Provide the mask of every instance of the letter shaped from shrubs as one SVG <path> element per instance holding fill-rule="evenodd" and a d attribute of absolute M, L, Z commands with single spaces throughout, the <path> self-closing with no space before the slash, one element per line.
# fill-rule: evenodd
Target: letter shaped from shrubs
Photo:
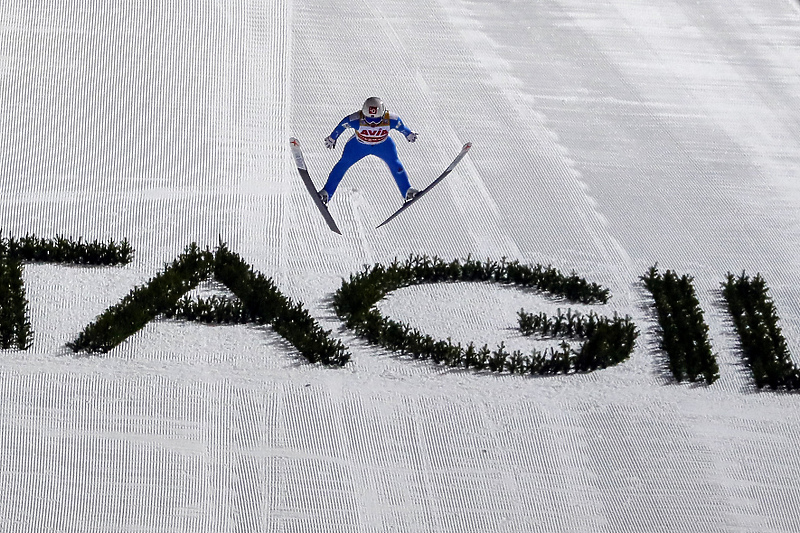
<path fill-rule="evenodd" d="M 302 305 L 287 298 L 277 289 L 272 280 L 255 271 L 222 243 L 215 252 L 200 250 L 194 242 L 175 260 L 143 286 L 135 288 L 117 304 L 109 308 L 83 330 L 75 341 L 67 345 L 74 351 L 84 351 L 90 353 L 106 353 L 159 316 L 196 318 L 205 322 L 249 322 L 270 326 L 294 346 L 309 362 L 341 367 L 349 361 L 350 355 L 342 342 L 331 338 L 329 331 L 324 331 Z M 215 298 L 195 305 L 183 298 L 187 292 L 209 278 L 226 286 L 239 299 L 235 304 L 226 298 Z M 202 317 L 216 317 L 210 321 Z"/>

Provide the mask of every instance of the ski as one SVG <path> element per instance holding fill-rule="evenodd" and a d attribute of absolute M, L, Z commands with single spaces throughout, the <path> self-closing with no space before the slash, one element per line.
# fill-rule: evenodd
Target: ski
<path fill-rule="evenodd" d="M 446 177 L 456 166 L 466 154 L 472 146 L 471 142 L 467 142 L 462 148 L 460 153 L 456 157 L 450 165 L 446 168 L 442 174 L 416 195 L 413 199 L 406 202 L 396 211 L 377 227 L 376 229 L 388 223 L 422 197 L 429 191 Z"/>
<path fill-rule="evenodd" d="M 325 220 L 330 229 L 341 236 L 341 232 L 326 206 L 322 201 L 319 196 L 315 186 L 308 172 L 301 149 L 300 144 L 298 139 L 291 137 L 289 141 L 292 152 L 298 171 L 303 181 L 317 208 Z"/>

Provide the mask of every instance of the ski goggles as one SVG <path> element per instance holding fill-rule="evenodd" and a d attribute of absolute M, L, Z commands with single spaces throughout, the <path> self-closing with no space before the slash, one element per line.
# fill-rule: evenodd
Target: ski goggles
<path fill-rule="evenodd" d="M 380 123 L 383 119 L 383 118 L 384 117 L 380 116 L 375 117 L 365 116 L 364 119 L 366 123 L 370 124 L 375 125 Z"/>

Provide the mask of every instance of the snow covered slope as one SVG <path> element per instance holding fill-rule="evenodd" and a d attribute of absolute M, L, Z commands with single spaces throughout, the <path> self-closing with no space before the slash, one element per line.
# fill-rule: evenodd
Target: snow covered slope
<path fill-rule="evenodd" d="M 9 1 L 0 5 L 0 111 L 0 225 L 4 236 L 63 234 L 101 240 L 127 238 L 137 251 L 132 265 L 107 269 L 27 264 L 25 278 L 35 336 L 31 350 L 3 352 L 0 372 L 0 531 L 323 532 L 796 531 L 800 520 L 800 420 L 797 395 L 755 391 L 717 289 L 727 272 L 761 272 L 771 289 L 796 363 L 800 346 L 800 7 L 795 0 L 665 0 L 654 2 L 551 0 L 249 0 L 174 2 Z M 612 289 L 612 302 L 597 311 L 632 315 L 643 333 L 630 362 L 586 375 L 536 379 L 445 370 L 368 347 L 336 320 L 329 301 L 342 279 L 368 265 L 414 254 L 508 258 L 571 270 Z M 157 321 L 104 357 L 77 358 L 63 346 L 99 313 L 160 270 L 190 242 L 212 247 L 222 239 L 350 346 L 354 361 L 339 371 L 306 364 L 270 329 Z M 342 150 L 327 151 L 321 141 L 340 119 L 377 94 L 420 135 L 415 145 L 395 136 L 413 184 L 420 187 L 438 174 L 467 140 L 474 148 L 453 174 L 413 209 L 380 230 L 373 229 L 401 200 L 382 162 L 365 160 L 349 171 L 330 207 L 345 235 L 333 235 L 319 218 L 292 166 L 288 136 L 301 138 L 311 174 L 321 184 Z M 399 290 L 380 305 L 383 312 L 442 338 L 531 348 L 514 330 L 516 311 L 564 307 L 541 296 L 485 285 L 445 285 Z M 694 276 L 722 377 L 708 388 L 675 383 L 666 375 L 647 295 L 637 278 L 654 264 Z"/>

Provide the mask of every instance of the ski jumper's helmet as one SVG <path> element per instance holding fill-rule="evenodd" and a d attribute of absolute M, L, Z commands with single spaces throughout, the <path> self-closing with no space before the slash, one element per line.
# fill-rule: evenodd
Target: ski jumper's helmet
<path fill-rule="evenodd" d="M 382 100 L 378 97 L 369 97 L 364 103 L 362 107 L 362 114 L 366 123 L 376 124 L 382 121 L 386 109 Z"/>

